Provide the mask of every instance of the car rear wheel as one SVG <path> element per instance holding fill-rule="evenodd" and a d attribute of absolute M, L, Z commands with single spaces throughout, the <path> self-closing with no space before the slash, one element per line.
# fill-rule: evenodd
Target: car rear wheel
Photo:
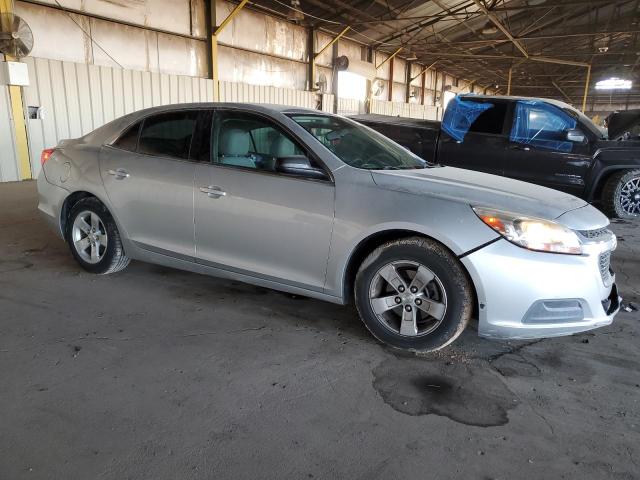
<path fill-rule="evenodd" d="M 603 203 L 605 212 L 612 218 L 616 217 L 626 219 L 636 218 L 640 217 L 640 170 L 626 170 L 614 173 L 607 181 L 603 189 Z"/>
<path fill-rule="evenodd" d="M 72 254 L 78 263 L 86 270 L 92 273 L 101 274 L 115 273 L 123 269 L 129 264 L 130 260 L 125 254 L 117 227 L 111 215 L 105 207 L 98 199 L 92 197 L 79 200 L 71 209 L 67 223 L 66 237 Z"/>
<path fill-rule="evenodd" d="M 460 262 L 442 245 L 432 240 L 418 237 L 413 237 L 389 242 L 374 250 L 363 262 L 356 276 L 355 295 L 357 309 L 366 326 L 377 339 L 395 348 L 416 351 L 434 351 L 442 348 L 455 340 L 462 332 L 468 323 L 472 314 L 473 294 L 470 282 Z"/>

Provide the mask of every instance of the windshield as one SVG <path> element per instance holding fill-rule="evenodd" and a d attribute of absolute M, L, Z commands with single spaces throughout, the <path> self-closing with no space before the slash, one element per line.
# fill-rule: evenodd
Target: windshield
<path fill-rule="evenodd" d="M 426 168 L 430 164 L 384 136 L 373 130 L 356 122 L 344 118 L 332 116 L 311 114 L 289 114 L 288 116 L 314 136 L 320 143 L 345 163 L 353 167 L 372 170 L 379 169 L 384 169 L 388 170 Z"/>

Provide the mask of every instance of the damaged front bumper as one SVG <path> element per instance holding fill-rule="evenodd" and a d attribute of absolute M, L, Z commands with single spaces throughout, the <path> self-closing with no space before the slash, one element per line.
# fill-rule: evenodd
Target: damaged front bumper
<path fill-rule="evenodd" d="M 484 337 L 506 339 L 528 339 L 570 335 L 611 324 L 622 303 L 615 282 L 615 275 L 609 267 L 609 257 L 617 243 L 615 236 L 610 231 L 606 238 L 584 244 L 585 255 L 564 255 L 529 251 L 502 239 L 461 259 L 475 283 L 479 305 L 479 335 Z"/>

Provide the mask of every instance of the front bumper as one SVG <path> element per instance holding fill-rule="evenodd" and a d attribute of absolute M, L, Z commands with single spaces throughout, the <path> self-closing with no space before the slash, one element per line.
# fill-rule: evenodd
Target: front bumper
<path fill-rule="evenodd" d="M 502 239 L 463 258 L 462 262 L 468 270 L 476 287 L 479 306 L 479 336 L 506 339 L 529 339 L 569 335 L 611 324 L 620 307 L 620 302 L 613 272 L 607 271 L 605 275 L 601 274 L 599 263 L 602 255 L 615 249 L 617 239 L 612 235 L 607 241 L 585 245 L 585 255 L 577 256 L 535 252 L 524 249 Z"/>

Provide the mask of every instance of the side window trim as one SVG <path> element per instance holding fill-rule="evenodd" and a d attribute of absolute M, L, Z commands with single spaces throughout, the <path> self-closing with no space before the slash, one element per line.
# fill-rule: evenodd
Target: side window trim
<path fill-rule="evenodd" d="M 334 184 L 334 177 L 330 170 L 307 145 L 303 142 L 288 128 L 273 118 L 260 112 L 248 110 L 242 108 L 224 107 L 214 106 L 212 111 L 210 153 L 210 160 L 207 164 L 217 168 L 227 168 L 264 175 L 279 176 L 291 179 L 328 183 Z M 299 177 L 278 172 L 271 172 L 266 170 L 220 164 L 217 160 L 218 154 L 218 141 L 220 126 L 220 115 L 224 113 L 231 113 L 254 116 L 272 124 L 298 145 L 305 153 L 308 158 L 312 160 L 323 169 L 328 178 L 327 180 Z"/>

